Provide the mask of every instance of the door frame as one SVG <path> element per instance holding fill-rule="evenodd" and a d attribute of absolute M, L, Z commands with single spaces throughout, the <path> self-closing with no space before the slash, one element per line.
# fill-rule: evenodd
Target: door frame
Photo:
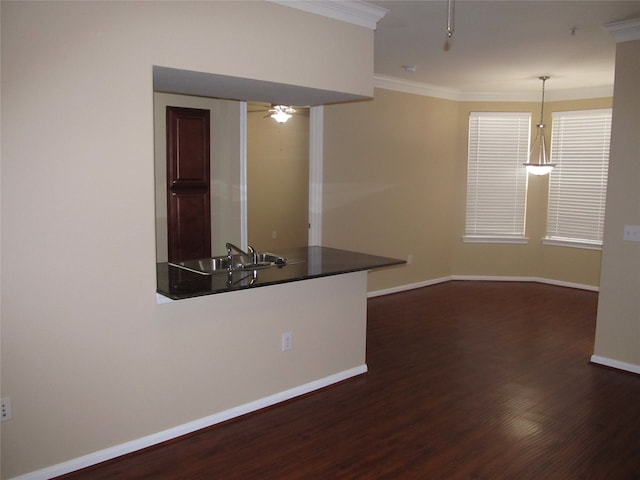
<path fill-rule="evenodd" d="M 309 184 L 308 189 L 309 193 L 308 212 L 309 225 L 308 236 L 308 245 L 322 246 L 322 212 L 323 190 L 323 132 L 324 106 L 311 106 L 310 111 L 309 134 Z M 248 244 L 248 219 L 247 196 L 247 102 L 242 100 L 240 112 L 240 228 L 241 248 L 247 249 Z"/>

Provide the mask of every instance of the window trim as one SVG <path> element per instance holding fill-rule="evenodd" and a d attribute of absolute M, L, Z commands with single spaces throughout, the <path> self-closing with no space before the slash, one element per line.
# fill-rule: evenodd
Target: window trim
<path fill-rule="evenodd" d="M 580 239 L 576 239 L 553 237 L 546 236 L 542 240 L 542 244 L 552 246 L 566 247 L 570 247 L 582 249 L 593 250 L 602 250 L 602 243 L 595 243 Z"/>
<path fill-rule="evenodd" d="M 506 236 L 502 235 L 471 235 L 465 234 L 462 238 L 465 243 L 489 243 L 512 244 L 526 244 L 529 242 L 529 238 L 523 235 Z"/>
<path fill-rule="evenodd" d="M 549 180 L 549 184 L 547 210 L 547 216 L 545 228 L 545 235 L 542 240 L 543 244 L 553 246 L 560 246 L 596 250 L 602 250 L 606 204 L 606 186 L 604 192 L 604 210 L 602 210 L 602 224 L 601 231 L 602 237 L 599 239 L 576 238 L 558 235 L 550 235 L 549 230 L 549 223 L 551 219 L 551 209 L 552 179 L 555 172 L 551 172 Z M 601 108 L 599 109 L 572 110 L 570 111 L 557 111 L 552 113 L 553 123 L 552 127 L 551 152 L 553 163 L 558 163 L 558 168 L 562 169 L 562 161 L 557 161 L 557 154 L 554 156 L 553 150 L 557 139 L 553 136 L 556 132 L 556 119 L 560 118 L 564 119 L 572 117 L 599 116 L 605 115 L 608 111 L 610 125 L 612 108 Z M 607 158 L 607 171 L 610 154 L 609 150 Z M 597 196 L 602 200 L 602 195 Z"/>
<path fill-rule="evenodd" d="M 467 143 L 466 189 L 464 230 L 463 241 L 467 243 L 484 243 L 525 244 L 529 242 L 526 232 L 528 177 L 526 170 L 522 164 L 527 161 L 531 139 L 531 112 L 493 111 L 469 111 Z M 480 158 L 488 153 L 480 151 L 481 141 L 488 142 L 495 132 L 490 131 L 487 138 L 481 138 L 477 135 L 480 124 L 473 125 L 473 121 L 479 122 L 482 117 L 488 117 L 497 122 L 501 121 L 506 122 L 511 117 L 520 124 L 513 127 L 519 131 L 514 132 L 515 163 L 511 164 L 514 168 L 512 178 L 515 184 L 520 186 L 513 193 L 515 200 L 521 187 L 522 191 L 522 198 L 518 200 L 520 211 L 515 215 L 509 217 L 511 221 L 517 220 L 522 222 L 522 231 L 510 233 L 497 231 L 493 233 L 482 227 L 482 222 L 477 222 L 477 194 L 474 199 L 474 210 L 470 212 L 470 199 L 472 179 L 469 173 L 473 171 L 472 162 L 480 163 Z M 498 145 L 495 155 L 499 156 L 504 146 Z M 488 163 L 488 168 L 496 168 L 495 164 Z M 504 226 L 506 222 L 502 224 L 498 223 L 498 227 Z M 474 227 L 469 231 L 470 224 Z M 489 155 L 494 155 L 490 150 Z"/>

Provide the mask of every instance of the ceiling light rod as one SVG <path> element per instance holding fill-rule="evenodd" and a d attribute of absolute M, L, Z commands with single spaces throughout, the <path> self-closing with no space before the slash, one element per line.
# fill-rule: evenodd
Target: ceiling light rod
<path fill-rule="evenodd" d="M 455 0 L 448 0 L 447 24 L 447 37 L 452 38 L 454 31 L 454 26 L 455 4 Z"/>
<path fill-rule="evenodd" d="M 555 165 L 549 162 L 544 131 L 545 126 L 543 122 L 544 116 L 545 83 L 550 77 L 548 76 L 540 76 L 539 78 L 542 82 L 542 98 L 540 116 L 540 121 L 537 125 L 537 133 L 531 149 L 527 163 L 523 164 L 526 166 L 528 173 L 536 175 L 545 175 L 551 172 Z M 534 157 L 534 153 L 537 148 L 537 162 L 533 162 Z"/>

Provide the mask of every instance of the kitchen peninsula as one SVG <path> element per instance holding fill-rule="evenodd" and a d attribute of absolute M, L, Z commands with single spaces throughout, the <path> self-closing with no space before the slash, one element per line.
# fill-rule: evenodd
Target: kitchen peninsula
<path fill-rule="evenodd" d="M 311 246 L 292 249 L 276 253 L 286 259 L 286 264 L 255 270 L 245 270 L 207 274 L 196 273 L 167 263 L 158 263 L 157 268 L 157 292 L 173 300 L 177 300 L 238 290 L 307 280 L 315 278 L 350 273 L 403 264 L 403 260 L 319 246 Z"/>

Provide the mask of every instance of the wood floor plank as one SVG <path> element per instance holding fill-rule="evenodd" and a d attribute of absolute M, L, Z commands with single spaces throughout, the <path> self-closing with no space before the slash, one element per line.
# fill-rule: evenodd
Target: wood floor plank
<path fill-rule="evenodd" d="M 137 479 L 257 479 L 492 479 L 555 479 L 640 480 L 640 377 L 589 364 L 595 332 L 597 293 L 534 283 L 474 282 L 455 281 L 368 300 L 367 374 L 264 410 L 59 478 L 68 480 Z"/>

